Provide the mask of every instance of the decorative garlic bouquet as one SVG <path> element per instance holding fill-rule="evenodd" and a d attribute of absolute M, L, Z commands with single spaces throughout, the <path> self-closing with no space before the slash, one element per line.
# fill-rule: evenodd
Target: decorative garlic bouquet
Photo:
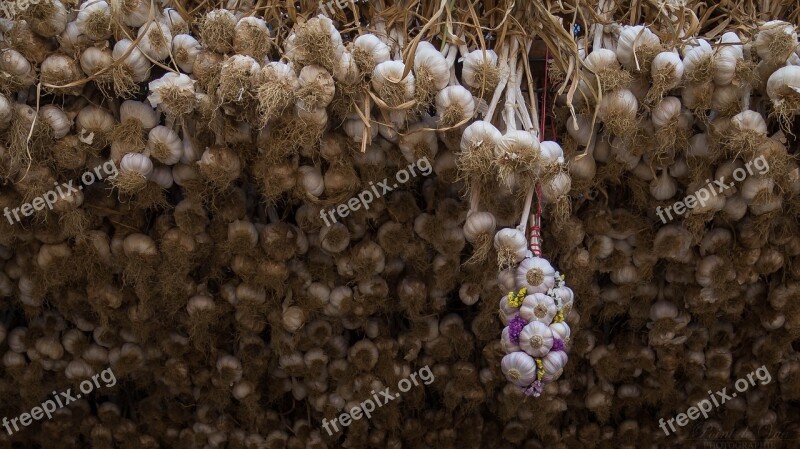
<path fill-rule="evenodd" d="M 506 353 L 501 362 L 502 371 L 510 382 L 522 388 L 526 395 L 537 397 L 541 395 L 544 385 L 559 378 L 567 361 L 566 346 L 569 342 L 570 328 L 565 320 L 572 308 L 574 293 L 565 283 L 565 276 L 556 271 L 549 261 L 541 256 L 540 235 L 540 211 L 536 211 L 530 231 L 530 246 L 521 229 L 525 229 L 525 220 L 518 229 L 505 228 L 495 235 L 495 245 L 501 257 L 511 257 L 512 266 L 500 272 L 499 283 L 510 290 L 500 301 L 500 316 L 506 326 L 502 333 L 502 346 Z"/>

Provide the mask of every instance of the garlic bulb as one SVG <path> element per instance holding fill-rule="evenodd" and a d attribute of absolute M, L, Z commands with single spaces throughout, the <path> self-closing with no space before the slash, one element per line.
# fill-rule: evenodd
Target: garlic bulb
<path fill-rule="evenodd" d="M 138 33 L 138 47 L 144 54 L 157 61 L 163 61 L 170 56 L 170 51 L 172 47 L 172 35 L 167 25 L 157 21 L 151 21 L 139 28 Z"/>
<path fill-rule="evenodd" d="M 650 193 L 656 200 L 663 201 L 672 198 L 677 192 L 678 186 L 674 179 L 669 174 L 666 170 L 662 170 L 660 175 L 652 180 L 650 184 Z"/>
<path fill-rule="evenodd" d="M 719 86 L 725 86 L 731 84 L 737 76 L 737 67 L 740 67 L 744 62 L 743 50 L 739 36 L 733 32 L 725 32 L 719 42 L 724 45 L 719 46 L 714 54 L 713 67 L 713 81 Z"/>
<path fill-rule="evenodd" d="M 684 55 L 683 61 L 685 69 L 686 79 L 693 83 L 703 83 L 713 80 L 713 74 L 714 52 L 710 45 L 705 40 L 700 40 L 698 45 L 688 50 Z"/>
<path fill-rule="evenodd" d="M 379 95 L 382 100 L 390 107 L 397 107 L 414 98 L 415 88 L 415 76 L 410 72 L 403 79 L 403 73 L 405 69 L 405 64 L 401 61 L 392 61 L 383 62 L 376 65 L 372 75 L 371 83 L 373 88 Z"/>
<path fill-rule="evenodd" d="M 20 14 L 26 21 L 33 32 L 46 38 L 53 38 L 60 34 L 65 30 L 70 19 L 70 14 L 64 4 L 59 0 L 28 2 L 26 10 L 21 3 L 17 6 L 21 9 Z"/>
<path fill-rule="evenodd" d="M 233 48 L 233 42 L 237 20 L 233 13 L 226 9 L 216 9 L 209 12 L 203 17 L 199 26 L 199 35 L 202 42 L 203 46 L 214 52 L 222 54 L 230 52 Z"/>
<path fill-rule="evenodd" d="M 223 102 L 238 103 L 242 102 L 249 98 L 256 85 L 261 68 L 256 60 L 248 56 L 236 54 L 232 56 L 224 61 L 220 69 L 219 82 L 219 86 L 217 89 L 217 94 Z"/>
<path fill-rule="evenodd" d="M 175 62 L 183 73 L 191 74 L 198 55 L 201 51 L 200 43 L 192 36 L 188 34 L 177 34 L 172 40 L 172 54 Z"/>
<path fill-rule="evenodd" d="M 150 82 L 148 86 L 150 93 L 147 98 L 152 106 L 172 117 L 179 117 L 191 113 L 195 107 L 195 81 L 185 74 L 179 74 L 172 72 L 168 72 L 160 78 Z"/>
<path fill-rule="evenodd" d="M 102 70 L 109 68 L 113 62 L 112 53 L 110 49 L 102 49 L 95 47 L 88 47 L 80 54 L 80 66 L 85 74 L 91 76 L 96 74 Z M 103 74 L 97 75 L 98 80 L 105 80 L 109 75 Z"/>
<path fill-rule="evenodd" d="M 636 114 L 638 107 L 638 101 L 631 91 L 626 89 L 621 89 L 604 95 L 599 106 L 598 116 L 615 136 L 623 136 L 628 135 L 635 129 L 636 123 Z"/>
<path fill-rule="evenodd" d="M 241 173 L 242 164 L 240 159 L 236 152 L 226 147 L 216 146 L 212 146 L 205 150 L 197 164 L 200 173 L 208 180 L 213 183 L 220 185 L 225 186 L 237 178 Z"/>
<path fill-rule="evenodd" d="M 536 378 L 537 365 L 532 357 L 523 352 L 513 352 L 503 357 L 501 364 L 501 369 L 508 380 L 514 384 L 521 387 L 526 387 L 532 383 Z"/>
<path fill-rule="evenodd" d="M 31 86 L 34 82 L 36 74 L 33 67 L 23 55 L 14 49 L 7 48 L 0 51 L 0 69 L 10 75 L 10 83 L 13 90 L 20 90 Z"/>
<path fill-rule="evenodd" d="M 544 375 L 542 379 L 543 382 L 551 382 L 559 378 L 563 372 L 563 369 L 566 365 L 568 359 L 567 354 L 563 351 L 552 351 L 543 357 L 542 363 L 544 370 Z"/>
<path fill-rule="evenodd" d="M 153 163 L 146 155 L 135 153 L 129 153 L 124 155 L 120 164 L 120 168 L 125 171 L 135 172 L 140 174 L 145 177 L 151 175 L 153 168 Z"/>
<path fill-rule="evenodd" d="M 526 296 L 520 308 L 519 312 L 521 317 L 530 322 L 534 321 L 543 323 L 546 327 L 551 323 L 558 310 L 552 297 L 542 293 L 534 293 L 534 294 Z"/>
<path fill-rule="evenodd" d="M 264 19 L 251 16 L 243 17 L 237 22 L 234 30 L 233 45 L 233 49 L 236 53 L 246 55 L 251 57 L 258 61 L 263 61 L 269 52 L 271 45 L 271 33 Z"/>
<path fill-rule="evenodd" d="M 482 97 L 491 95 L 499 82 L 500 78 L 500 69 L 498 65 L 498 55 L 492 50 L 486 50 L 478 49 L 471 52 L 465 56 L 463 62 L 462 75 L 464 83 L 475 91 Z"/>
<path fill-rule="evenodd" d="M 464 234 L 466 239 L 471 243 L 475 243 L 480 236 L 486 234 L 493 235 L 496 225 L 495 217 L 490 212 L 475 212 L 467 217 L 467 219 L 464 225 Z"/>
<path fill-rule="evenodd" d="M 479 120 L 474 122 L 464 130 L 460 144 L 460 152 L 458 155 L 457 165 L 459 170 L 479 179 L 488 179 L 492 174 L 490 170 L 494 160 L 498 144 L 502 138 L 502 134 L 489 122 Z"/>
<path fill-rule="evenodd" d="M 759 58 L 771 64 L 779 65 L 785 63 L 798 44 L 798 36 L 794 26 L 792 24 L 778 20 L 772 20 L 760 25 L 753 45 Z"/>
<path fill-rule="evenodd" d="M 68 134 L 72 127 L 72 121 L 66 113 L 60 108 L 54 105 L 45 105 L 40 108 L 39 115 L 52 132 L 53 138 L 60 139 Z"/>
<path fill-rule="evenodd" d="M 571 331 L 569 325 L 565 322 L 555 322 L 551 323 L 549 327 L 553 334 L 553 337 L 560 339 L 566 343 L 570 341 Z"/>
<path fill-rule="evenodd" d="M 773 73 L 769 78 L 767 82 L 767 91 L 776 113 L 782 121 L 782 126 L 787 127 L 791 123 L 795 115 L 800 114 L 800 66 L 793 65 L 780 68 Z"/>
<path fill-rule="evenodd" d="M 575 117 L 571 116 L 567 119 L 566 128 L 567 133 L 572 137 L 579 146 L 587 146 L 594 135 L 591 123 L 591 117 L 586 114 L 579 114 Z"/>
<path fill-rule="evenodd" d="M 413 163 L 424 158 L 427 160 L 431 160 L 435 158 L 438 152 L 438 141 L 436 133 L 431 130 L 424 130 L 425 124 L 415 124 L 409 127 L 409 132 L 402 137 L 398 143 L 398 146 L 404 157 L 409 163 Z"/>
<path fill-rule="evenodd" d="M 440 90 L 435 99 L 436 113 L 440 127 L 451 127 L 471 119 L 475 113 L 475 104 L 471 93 L 461 86 L 449 86 Z"/>
<path fill-rule="evenodd" d="M 173 165 L 180 161 L 183 154 L 183 145 L 177 133 L 171 129 L 164 126 L 156 126 L 149 132 L 147 144 L 148 155 L 166 165 Z"/>
<path fill-rule="evenodd" d="M 623 70 L 614 51 L 607 49 L 599 48 L 590 53 L 583 62 L 599 81 L 601 90 L 607 92 L 627 87 L 631 80 L 631 76 L 627 71 Z"/>
<path fill-rule="evenodd" d="M 548 353 L 553 345 L 553 333 L 547 324 L 537 321 L 532 321 L 523 327 L 519 335 L 519 347 L 529 355 L 535 357 L 543 357 Z"/>
<path fill-rule="evenodd" d="M 421 40 L 418 44 L 414 58 L 414 63 L 415 87 L 418 100 L 420 103 L 427 104 L 435 95 L 437 99 L 437 115 L 439 108 L 439 96 L 435 93 L 440 92 L 447 87 L 450 80 L 450 70 L 445 56 L 429 43 Z M 468 100 L 471 102 L 471 93 Z"/>
<path fill-rule="evenodd" d="M 311 65 L 303 67 L 300 72 L 298 80 L 300 86 L 296 93 L 299 107 L 309 111 L 317 109 L 322 109 L 328 106 L 333 99 L 335 91 L 335 84 L 333 78 L 329 72 L 321 66 Z"/>
<path fill-rule="evenodd" d="M 526 288 L 529 295 L 536 293 L 545 293 L 555 286 L 555 271 L 551 265 L 547 260 L 540 257 L 526 257 L 519 265 L 516 270 L 516 281 L 519 288 Z"/>
<path fill-rule="evenodd" d="M 509 265 L 518 263 L 526 257 L 527 251 L 527 239 L 522 232 L 516 229 L 506 228 L 498 231 L 494 238 L 494 246 L 498 254 L 498 260 L 503 260 Z"/>
<path fill-rule="evenodd" d="M 299 184 L 308 194 L 314 197 L 320 197 L 324 191 L 324 180 L 319 167 L 303 166 L 298 168 Z"/>
<path fill-rule="evenodd" d="M 655 56 L 652 62 L 651 69 L 651 75 L 653 82 L 653 89 L 659 92 L 665 92 L 676 88 L 681 82 L 683 78 L 685 70 L 684 64 L 679 55 L 675 52 L 661 52 Z"/>
<path fill-rule="evenodd" d="M 661 45 L 660 40 L 654 33 L 644 26 L 639 25 L 637 26 L 625 26 L 621 32 L 618 39 L 616 51 L 617 60 L 627 69 L 633 71 L 650 71 L 650 63 L 661 50 Z"/>
<path fill-rule="evenodd" d="M 54 54 L 47 57 L 42 63 L 40 69 L 40 78 L 46 89 L 57 94 L 76 95 L 80 94 L 82 87 L 78 82 L 83 76 L 83 75 L 77 64 L 73 59 L 64 55 Z M 71 84 L 76 84 L 78 85 L 67 86 Z"/>
<path fill-rule="evenodd" d="M 106 1 L 88 1 L 81 4 L 76 19 L 76 24 L 81 33 L 87 36 L 94 41 L 99 41 L 107 39 L 111 36 L 111 9 Z"/>
<path fill-rule="evenodd" d="M 169 167 L 163 166 L 156 166 L 147 178 L 147 179 L 157 184 L 164 189 L 169 189 L 173 185 L 174 181 L 172 171 Z"/>
<path fill-rule="evenodd" d="M 389 47 L 375 35 L 367 33 L 359 36 L 353 41 L 353 52 L 352 50 L 353 59 L 359 70 L 364 73 L 371 73 L 377 65 L 390 60 L 391 56 Z"/>
<path fill-rule="evenodd" d="M 122 60 L 120 69 L 125 69 L 120 73 L 115 72 L 115 76 L 128 76 L 133 83 L 140 83 L 146 81 L 149 77 L 151 64 L 138 47 L 134 46 L 132 41 L 126 39 L 122 39 L 115 44 L 112 53 L 115 63 L 120 64 Z"/>

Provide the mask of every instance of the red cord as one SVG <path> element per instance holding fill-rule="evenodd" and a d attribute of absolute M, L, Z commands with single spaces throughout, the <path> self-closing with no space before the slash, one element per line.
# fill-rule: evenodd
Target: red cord
<path fill-rule="evenodd" d="M 542 252 L 541 251 L 541 184 L 537 182 L 536 191 L 536 198 L 537 206 L 535 216 L 535 221 L 530 228 L 530 249 L 536 257 L 541 257 Z"/>

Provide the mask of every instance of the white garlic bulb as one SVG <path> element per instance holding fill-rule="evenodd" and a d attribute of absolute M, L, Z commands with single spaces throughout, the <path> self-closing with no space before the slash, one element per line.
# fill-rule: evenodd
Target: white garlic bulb
<path fill-rule="evenodd" d="M 188 34 L 177 34 L 172 40 L 172 51 L 173 59 L 183 73 L 191 74 L 192 73 L 196 59 L 201 50 L 201 47 L 198 41 L 192 36 Z"/>
<path fill-rule="evenodd" d="M 514 384 L 521 387 L 526 387 L 532 383 L 536 378 L 537 365 L 532 357 L 523 352 L 513 352 L 503 357 L 501 364 L 501 369 L 508 380 Z"/>
<path fill-rule="evenodd" d="M 526 288 L 529 295 L 536 293 L 545 293 L 555 286 L 555 270 L 546 259 L 539 257 L 529 257 L 524 259 L 516 269 L 516 280 L 518 288 Z"/>
<path fill-rule="evenodd" d="M 153 164 L 149 157 L 145 155 L 137 153 L 126 153 L 123 157 L 120 163 L 121 170 L 139 173 L 145 177 L 150 175 L 153 170 Z"/>
<path fill-rule="evenodd" d="M 181 73 L 168 72 L 161 77 L 150 82 L 148 86 L 150 92 L 147 99 L 152 107 L 154 107 L 172 117 L 177 117 L 189 114 L 194 110 L 196 105 L 195 88 L 195 81 L 185 74 Z"/>
<path fill-rule="evenodd" d="M 183 154 L 183 146 L 180 138 L 177 133 L 168 127 L 159 125 L 150 130 L 148 137 L 147 145 L 148 155 L 166 165 L 173 165 L 180 161 Z"/>
<path fill-rule="evenodd" d="M 333 99 L 335 91 L 335 83 L 331 74 L 321 66 L 310 65 L 304 67 L 300 72 L 298 79 L 300 87 L 297 93 L 299 107 L 308 111 L 316 109 L 323 109 L 328 106 Z"/>
<path fill-rule="evenodd" d="M 170 51 L 172 47 L 172 35 L 167 25 L 157 21 L 151 21 L 138 29 L 138 47 L 144 54 L 157 61 L 163 61 L 170 55 Z"/>
<path fill-rule="evenodd" d="M 462 73 L 463 80 L 466 85 L 476 90 L 483 91 L 484 95 L 493 93 L 496 86 L 500 78 L 500 70 L 498 66 L 498 55 L 492 50 L 486 50 L 478 49 L 471 52 L 464 57 Z"/>
<path fill-rule="evenodd" d="M 621 32 L 618 39 L 616 51 L 617 58 L 622 65 L 629 70 L 634 70 L 638 71 L 649 67 L 646 63 L 654 57 L 660 51 L 660 39 L 651 31 L 646 27 L 638 25 L 636 26 L 625 26 Z"/>
<path fill-rule="evenodd" d="M 523 233 L 517 229 L 505 228 L 497 232 L 494 238 L 494 246 L 498 253 L 510 258 L 512 263 L 516 264 L 523 260 L 526 256 L 527 250 L 527 239 Z"/>
<path fill-rule="evenodd" d="M 800 114 L 800 66 L 794 65 L 789 65 L 778 69 L 770 76 L 767 82 L 767 94 L 768 94 L 777 114 L 785 126 L 792 122 L 794 115 Z"/>
<path fill-rule="evenodd" d="M 377 64 L 373 72 L 371 82 L 374 90 L 378 93 L 380 98 L 390 107 L 396 107 L 414 98 L 415 88 L 415 76 L 410 72 L 403 79 L 403 73 L 405 69 L 405 64 L 401 61 L 396 61 L 392 60 Z"/>
<path fill-rule="evenodd" d="M 81 4 L 76 20 L 76 24 L 81 33 L 96 41 L 107 40 L 111 35 L 111 9 L 106 1 L 88 1 Z"/>
<path fill-rule="evenodd" d="M 545 323 L 538 321 L 533 321 L 525 325 L 521 331 L 519 337 L 519 347 L 528 354 L 534 357 L 543 357 L 549 352 L 554 343 L 552 330 Z"/>
<path fill-rule="evenodd" d="M 558 310 L 552 297 L 542 293 L 535 293 L 525 297 L 519 312 L 521 317 L 531 322 L 535 321 L 540 322 L 547 326 L 551 323 Z"/>
<path fill-rule="evenodd" d="M 798 35 L 793 25 L 784 21 L 778 20 L 771 20 L 759 26 L 755 41 L 753 45 L 758 56 L 769 63 L 779 65 L 785 63 L 798 44 Z"/>
<path fill-rule="evenodd" d="M 429 43 L 421 40 L 418 44 L 414 58 L 414 72 L 418 88 L 430 94 L 435 94 L 436 92 L 446 88 L 450 80 L 450 70 L 444 55 Z"/>
<path fill-rule="evenodd" d="M 391 56 L 389 47 L 374 34 L 367 33 L 359 36 L 353 41 L 353 59 L 357 66 L 362 72 L 371 73 L 377 65 L 390 60 Z"/>
<path fill-rule="evenodd" d="M 145 81 L 149 78 L 151 65 L 149 61 L 138 47 L 134 46 L 132 41 L 126 39 L 122 39 L 115 44 L 112 52 L 112 56 L 115 62 L 122 60 L 124 67 L 128 69 L 127 75 L 131 77 L 132 81 L 136 83 L 140 83 Z"/>
<path fill-rule="evenodd" d="M 683 78 L 685 70 L 684 64 L 679 55 L 675 52 L 661 52 L 655 56 L 652 62 L 651 69 L 651 76 L 653 80 L 653 85 L 662 91 L 667 91 L 676 88 L 681 82 Z"/>
<path fill-rule="evenodd" d="M 720 45 L 717 49 L 714 55 L 713 66 L 713 81 L 719 86 L 723 86 L 731 84 L 736 76 L 736 70 L 738 65 L 744 62 L 743 50 L 740 38 L 735 32 L 725 32 L 720 40 Z"/>

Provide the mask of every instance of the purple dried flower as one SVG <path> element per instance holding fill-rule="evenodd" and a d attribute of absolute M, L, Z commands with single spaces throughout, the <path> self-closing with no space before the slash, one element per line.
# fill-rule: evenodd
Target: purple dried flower
<path fill-rule="evenodd" d="M 519 344 L 519 336 L 521 331 L 528 322 L 517 314 L 508 322 L 509 332 L 509 340 L 515 344 Z"/>
<path fill-rule="evenodd" d="M 551 348 L 551 351 L 563 351 L 565 350 L 564 341 L 558 338 L 554 338 L 553 340 L 553 344 Z"/>
<path fill-rule="evenodd" d="M 526 389 L 524 390 L 524 394 L 534 397 L 539 397 L 543 391 L 544 387 L 541 381 L 536 380 Z"/>

